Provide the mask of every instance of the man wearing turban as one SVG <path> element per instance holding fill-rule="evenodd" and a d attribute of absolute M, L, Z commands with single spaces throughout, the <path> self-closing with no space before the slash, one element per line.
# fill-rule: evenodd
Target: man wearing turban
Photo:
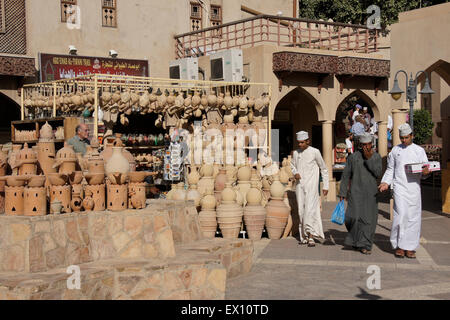
<path fill-rule="evenodd" d="M 310 142 L 308 133 L 300 130 L 297 134 L 299 149 L 294 151 L 291 163 L 291 168 L 296 180 L 296 196 L 300 221 L 299 227 L 300 239 L 301 243 L 306 244 L 311 247 L 315 246 L 314 238 L 320 239 L 324 239 L 323 229 L 322 225 L 320 209 L 320 199 L 318 190 L 319 180 L 319 169 L 322 176 L 323 184 L 323 193 L 325 197 L 328 193 L 329 185 L 328 170 L 319 150 L 308 145 Z"/>

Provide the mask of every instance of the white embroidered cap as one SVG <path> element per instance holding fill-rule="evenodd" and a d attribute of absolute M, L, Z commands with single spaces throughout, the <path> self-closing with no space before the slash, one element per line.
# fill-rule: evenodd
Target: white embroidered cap
<path fill-rule="evenodd" d="M 304 141 L 309 139 L 309 137 L 308 132 L 302 131 L 298 132 L 297 133 L 297 140 L 300 141 Z"/>
<path fill-rule="evenodd" d="M 366 132 L 364 133 L 363 134 L 358 136 L 359 137 L 359 141 L 362 143 L 368 143 L 373 142 L 373 138 L 371 134 Z"/>
<path fill-rule="evenodd" d="M 399 133 L 401 137 L 406 136 L 412 133 L 412 130 L 409 124 L 405 123 L 399 126 Z"/>

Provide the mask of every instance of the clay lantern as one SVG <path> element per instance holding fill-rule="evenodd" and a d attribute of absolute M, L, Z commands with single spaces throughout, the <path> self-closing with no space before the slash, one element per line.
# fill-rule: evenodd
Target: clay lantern
<path fill-rule="evenodd" d="M 75 171 L 77 161 L 77 157 L 72 146 L 66 143 L 65 143 L 64 147 L 57 152 L 56 154 L 55 163 L 53 167 L 59 167 L 59 168 L 58 172 L 61 173 L 66 174 L 70 174 Z"/>
<path fill-rule="evenodd" d="M 27 143 L 25 143 L 23 149 L 19 152 L 18 157 L 19 171 L 19 175 L 36 175 L 37 171 L 37 153 L 31 149 L 29 148 Z"/>

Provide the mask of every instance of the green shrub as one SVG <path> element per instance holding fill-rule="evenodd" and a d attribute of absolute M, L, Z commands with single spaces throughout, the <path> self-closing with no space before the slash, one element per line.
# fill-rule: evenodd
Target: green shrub
<path fill-rule="evenodd" d="M 420 145 L 425 144 L 428 139 L 432 136 L 432 132 L 434 125 L 432 120 L 431 115 L 428 110 L 423 109 L 414 110 L 414 116 L 413 120 L 414 130 L 414 143 Z"/>

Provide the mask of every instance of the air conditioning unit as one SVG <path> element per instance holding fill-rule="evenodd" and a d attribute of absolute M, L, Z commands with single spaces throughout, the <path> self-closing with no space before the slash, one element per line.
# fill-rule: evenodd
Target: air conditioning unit
<path fill-rule="evenodd" d="M 191 58 L 185 58 L 176 60 L 170 62 L 169 67 L 169 71 L 170 79 L 193 80 L 198 80 L 198 74 L 199 70 L 198 65 L 198 58 L 194 58 L 190 57 Z"/>
<path fill-rule="evenodd" d="M 241 82 L 243 79 L 243 55 L 241 49 L 230 49 L 215 53 L 210 55 L 211 73 L 211 80 L 216 81 L 237 82 Z"/>

